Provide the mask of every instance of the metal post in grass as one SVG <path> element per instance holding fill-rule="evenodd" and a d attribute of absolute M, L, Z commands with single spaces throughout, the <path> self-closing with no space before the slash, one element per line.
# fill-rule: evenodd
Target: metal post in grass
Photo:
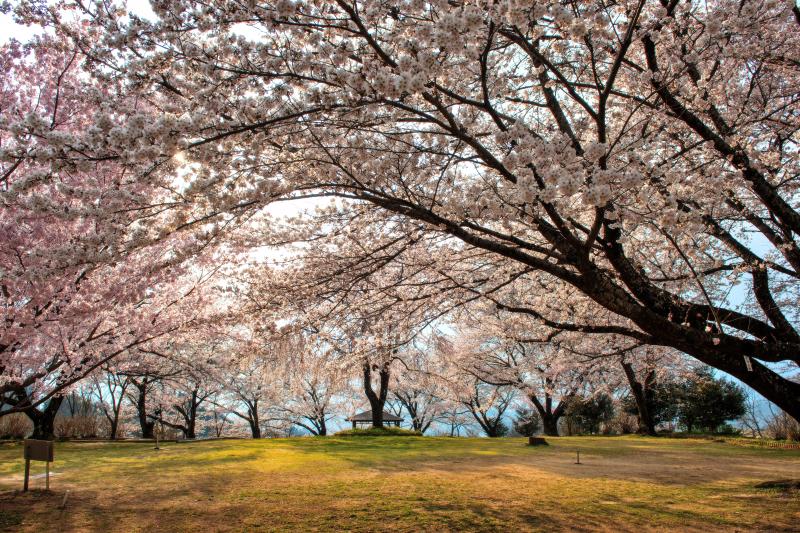
<path fill-rule="evenodd" d="M 59 505 L 59 509 L 64 509 L 66 505 L 68 497 L 70 491 L 68 490 L 66 490 L 60 506 Z"/>
<path fill-rule="evenodd" d="M 579 464 L 578 465 L 582 464 L 580 461 L 580 450 L 576 450 L 576 460 L 575 464 Z"/>

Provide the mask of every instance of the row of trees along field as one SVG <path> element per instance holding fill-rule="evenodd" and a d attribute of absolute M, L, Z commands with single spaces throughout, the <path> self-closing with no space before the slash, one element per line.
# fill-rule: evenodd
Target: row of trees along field
<path fill-rule="evenodd" d="M 708 368 L 686 364 L 647 381 L 645 406 L 638 405 L 625 371 L 626 361 L 617 357 L 585 360 L 592 369 L 557 371 L 560 355 L 542 356 L 546 349 L 530 350 L 534 357 L 495 348 L 487 351 L 457 352 L 460 348 L 441 334 L 417 338 L 414 343 L 397 349 L 391 358 L 364 357 L 360 371 L 353 371 L 349 354 L 337 353 L 313 335 L 300 345 L 294 340 L 270 347 L 271 357 L 241 355 L 233 360 L 215 358 L 214 353 L 236 349 L 235 340 L 224 346 L 209 343 L 168 345 L 140 350 L 134 357 L 123 356 L 82 380 L 66 394 L 55 396 L 40 407 L 0 416 L 0 438 L 19 438 L 29 434 L 41 438 L 84 438 L 167 437 L 189 439 L 230 436 L 265 437 L 301 435 L 325 435 L 344 426 L 344 419 L 367 406 L 405 418 L 403 425 L 422 434 L 502 436 L 544 434 L 549 435 L 655 433 L 656 428 L 662 431 L 756 433 L 762 436 L 797 437 L 790 427 L 788 434 L 780 415 L 766 416 L 747 402 L 742 387 L 715 377 Z M 504 365 L 491 372 L 485 364 L 493 359 Z M 369 389 L 383 404 L 369 405 Z M 514 357 L 514 368 L 506 366 Z M 255 348 L 246 340 L 248 351 Z"/>
<path fill-rule="evenodd" d="M 797 150 L 800 12 L 793 2 L 770 0 L 689 0 L 396 1 L 153 2 L 147 13 L 129 13 L 121 2 L 17 1 L 3 5 L 19 22 L 41 28 L 26 42 L 6 41 L 0 55 L 0 281 L 3 320 L 0 332 L 0 419 L 24 412 L 40 437 L 53 435 L 56 415 L 76 390 L 106 413 L 110 429 L 133 408 L 143 436 L 162 423 L 188 436 L 198 432 L 198 413 L 237 419 L 257 437 L 276 419 L 322 433 L 336 404 L 358 378 L 379 426 L 381 408 L 395 402 L 425 427 L 426 398 L 442 399 L 454 422 L 463 410 L 488 434 L 499 422 L 491 413 L 522 401 L 538 414 L 544 433 L 554 434 L 571 406 L 605 397 L 635 408 L 639 430 L 651 433 L 667 418 L 692 427 L 711 423 L 685 409 L 687 394 L 676 392 L 701 363 L 736 378 L 793 419 L 800 419 L 798 284 L 800 265 Z M 659 402 L 675 393 L 671 406 L 666 416 Z"/>

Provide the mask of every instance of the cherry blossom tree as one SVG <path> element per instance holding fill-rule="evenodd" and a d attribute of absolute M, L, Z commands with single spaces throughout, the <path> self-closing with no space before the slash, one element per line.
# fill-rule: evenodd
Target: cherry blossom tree
<path fill-rule="evenodd" d="M 271 333 L 277 333 L 276 337 L 265 337 L 254 333 L 252 329 L 239 326 L 228 341 L 225 349 L 229 351 L 228 357 L 220 361 L 225 365 L 218 371 L 223 393 L 221 406 L 229 411 L 232 416 L 246 423 L 250 430 L 252 438 L 261 438 L 277 428 L 276 424 L 286 423 L 286 417 L 279 411 L 286 400 L 289 387 L 283 370 L 287 360 L 285 349 L 292 344 L 284 341 L 282 333 L 270 328 Z M 287 428 L 278 428 L 281 432 Z"/>
<path fill-rule="evenodd" d="M 440 345 L 447 342 L 445 337 L 439 331 L 435 330 L 428 334 L 418 337 L 398 354 L 399 363 L 399 371 L 392 376 L 390 387 L 391 403 L 396 415 L 400 416 L 404 410 L 410 418 L 412 430 L 424 433 L 430 429 L 432 425 L 443 418 L 448 390 L 441 379 L 444 365 L 439 357 L 442 352 Z"/>
<path fill-rule="evenodd" d="M 442 406 L 441 424 L 447 428 L 446 436 L 454 437 L 461 436 L 462 429 L 466 431 L 468 436 L 470 433 L 470 424 L 473 418 L 469 411 L 463 407 L 460 403 L 451 400 L 445 399 Z"/>
<path fill-rule="evenodd" d="M 400 416 L 403 410 L 410 416 L 411 429 L 424 434 L 441 416 L 444 402 L 442 397 L 441 386 L 435 379 L 428 375 L 421 375 L 416 373 L 404 374 L 397 380 L 391 390 L 391 394 L 394 401 L 392 403 L 396 404 L 395 415 Z"/>
<path fill-rule="evenodd" d="M 33 164 L 49 183 L 65 162 L 111 161 L 151 184 L 161 179 L 166 191 L 146 205 L 163 207 L 163 215 L 146 222 L 147 232 L 159 236 L 202 219 L 212 236 L 233 224 L 257 221 L 266 207 L 280 198 L 338 197 L 326 219 L 355 221 L 348 238 L 357 241 L 388 228 L 386 237 L 439 258 L 436 282 L 427 277 L 429 292 L 454 285 L 481 298 L 500 285 L 515 287 L 497 302 L 505 310 L 531 316 L 556 329 L 595 335 L 613 334 L 684 352 L 743 381 L 796 418 L 800 418 L 800 386 L 794 378 L 800 345 L 796 312 L 800 222 L 797 204 L 798 47 L 800 12 L 792 2 L 772 0 L 624 0 L 610 4 L 593 0 L 458 2 L 297 1 L 205 3 L 167 0 L 152 4 L 156 19 L 146 20 L 105 4 L 19 2 L 18 15 L 23 21 L 49 25 L 85 59 L 92 82 L 121 92 L 118 105 L 108 101 L 92 124 L 66 142 L 45 134 L 47 121 L 5 123 L 5 131 L 20 129 L 56 151 L 44 153 L 4 149 L 4 169 Z M 456 258 L 484 255 L 497 266 L 482 280 L 448 268 L 451 250 Z M 299 224 L 267 239 L 305 242 L 324 229 L 314 217 L 309 225 Z M 574 311 L 568 317 L 538 304 L 537 287 L 546 287 Z M 185 188 L 175 190 L 176 158 L 193 171 Z M 142 112 L 124 108 L 133 101 L 142 102 Z"/>
<path fill-rule="evenodd" d="M 93 373 L 91 377 L 92 395 L 107 421 L 109 430 L 108 438 L 115 441 L 118 437 L 120 424 L 124 417 L 123 409 L 126 391 L 131 384 L 130 377 L 121 374 L 109 367 L 104 367 L 102 371 Z"/>
<path fill-rule="evenodd" d="M 162 339 L 158 342 L 152 342 L 139 350 L 144 354 L 158 360 L 162 368 L 161 381 L 166 408 L 161 412 L 158 422 L 173 429 L 181 431 L 185 439 L 193 439 L 197 437 L 199 423 L 203 418 L 203 414 L 212 399 L 220 392 L 221 383 L 226 377 L 219 374 L 225 371 L 225 351 L 228 346 L 227 339 L 219 329 L 219 324 L 214 324 L 216 328 L 195 326 L 171 337 Z"/>
<path fill-rule="evenodd" d="M 165 197 L 155 192 L 165 184 L 138 179 L 130 166 L 100 157 L 59 158 L 67 153 L 81 153 L 85 147 L 77 138 L 92 129 L 93 117 L 108 99 L 123 98 L 114 88 L 92 82 L 86 71 L 85 56 L 67 39 L 47 33 L 23 45 L 13 41 L 3 46 L 0 78 L 0 263 L 3 322 L 0 332 L 0 393 L 11 408 L 3 413 L 26 410 L 34 417 L 37 406 L 54 400 L 89 374 L 130 350 L 188 325 L 195 315 L 189 310 L 201 301 L 199 288 L 213 275 L 214 267 L 205 268 L 199 250 L 212 251 L 210 245 L 180 232 L 167 231 L 158 238 L 146 235 L 143 221 L 159 218 L 159 200 Z M 135 166 L 139 169 L 147 167 L 145 155 Z"/>
<path fill-rule="evenodd" d="M 627 389 L 636 407 L 639 433 L 655 434 L 656 416 L 651 412 L 657 389 L 663 384 L 691 374 L 698 364 L 676 350 L 662 346 L 643 345 L 637 341 L 619 335 L 591 336 L 576 335 L 572 333 L 557 332 L 551 338 L 555 341 L 550 345 L 567 354 L 564 361 L 574 361 L 568 369 L 580 378 L 573 392 L 584 395 L 583 401 L 592 399 L 586 396 L 589 391 L 593 395 L 616 395 L 619 391 Z"/>
<path fill-rule="evenodd" d="M 454 364 L 483 382 L 498 387 L 512 387 L 517 389 L 538 412 L 545 435 L 557 436 L 559 421 L 575 396 L 604 390 L 604 380 L 609 372 L 608 358 L 599 356 L 597 338 L 576 337 L 573 332 L 552 330 L 526 317 L 495 310 L 487 310 L 485 306 L 479 306 L 474 316 L 460 328 L 457 342 L 453 343 L 451 355 Z M 587 344 L 591 352 L 586 355 L 580 353 L 581 344 Z"/>
<path fill-rule="evenodd" d="M 167 384 L 168 390 L 172 397 L 172 402 L 168 404 L 173 416 L 171 421 L 163 412 L 158 421 L 171 428 L 181 431 L 185 439 L 196 439 L 198 431 L 198 426 L 207 402 L 217 391 L 216 382 L 194 369 L 190 370 L 185 369 L 177 376 L 169 380 Z"/>
<path fill-rule="evenodd" d="M 210 414 L 208 422 L 211 428 L 212 435 L 217 438 L 222 438 L 226 431 L 226 428 L 230 426 L 232 421 L 232 416 L 229 410 L 220 402 L 223 401 L 223 397 L 222 390 L 212 395 L 209 401 L 209 408 Z"/>
<path fill-rule="evenodd" d="M 129 381 L 130 385 L 126 394 L 129 401 L 136 411 L 136 416 L 139 424 L 141 439 L 155 439 L 156 423 L 159 417 L 156 412 L 163 407 L 162 391 L 163 387 L 162 381 L 166 378 L 176 374 L 176 370 L 162 360 L 149 354 L 139 352 L 134 355 L 132 363 L 121 372 Z"/>
<path fill-rule="evenodd" d="M 511 406 L 518 392 L 512 387 L 491 385 L 467 373 L 459 383 L 457 388 L 453 388 L 452 393 L 454 400 L 459 403 L 470 413 L 487 437 L 503 437 L 508 431 L 508 427 L 504 419 L 506 412 Z"/>
<path fill-rule="evenodd" d="M 349 373 L 343 365 L 334 348 L 323 336 L 305 336 L 296 340 L 294 349 L 299 352 L 296 358 L 289 361 L 286 370 L 289 387 L 288 397 L 282 408 L 294 424 L 306 430 L 313 435 L 324 436 L 328 434 L 328 424 L 334 418 L 342 396 L 347 390 Z"/>

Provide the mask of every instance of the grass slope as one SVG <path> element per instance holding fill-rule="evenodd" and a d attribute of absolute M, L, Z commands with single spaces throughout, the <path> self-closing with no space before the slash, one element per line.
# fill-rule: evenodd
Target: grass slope
<path fill-rule="evenodd" d="M 410 430 L 397 427 L 389 427 L 377 428 L 372 427 L 368 428 L 360 428 L 348 429 L 337 432 L 334 436 L 339 437 L 347 436 L 356 437 L 360 437 L 365 436 L 370 437 L 393 436 L 399 436 L 420 437 L 423 435 L 418 431 Z"/>
<path fill-rule="evenodd" d="M 527 447 L 521 439 L 468 439 L 381 437 L 219 441 L 167 444 L 158 453 L 148 444 L 58 443 L 53 470 L 60 473 L 51 479 L 52 492 L 14 493 L 21 486 L 22 452 L 20 444 L 0 444 L 0 529 L 11 531 L 344 531 L 483 531 L 506 530 L 543 531 L 794 531 L 800 521 L 800 498 L 795 491 L 755 488 L 756 483 L 787 478 L 800 479 L 800 451 L 743 448 L 704 440 L 631 437 L 550 439 L 550 447 Z M 67 488 L 70 492 L 65 510 L 58 509 Z M 580 448 L 582 465 L 574 465 L 575 450 Z M 44 470 L 42 463 L 34 463 L 34 474 Z M 32 486 L 43 486 L 44 480 L 36 479 Z"/>

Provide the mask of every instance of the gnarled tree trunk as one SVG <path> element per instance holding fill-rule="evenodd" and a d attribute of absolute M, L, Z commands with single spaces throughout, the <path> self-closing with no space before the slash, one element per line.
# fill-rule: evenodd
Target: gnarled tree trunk
<path fill-rule="evenodd" d="M 372 426 L 376 428 L 383 428 L 383 412 L 385 403 L 387 398 L 390 373 L 389 366 L 391 362 L 385 362 L 380 365 L 372 365 L 368 360 L 363 365 L 363 385 L 365 393 L 370 403 L 372 415 Z M 379 389 L 377 393 L 373 390 L 372 383 L 372 370 L 379 370 Z"/>
<path fill-rule="evenodd" d="M 543 404 L 533 393 L 528 396 L 531 402 L 536 409 L 542 421 L 542 425 L 543 431 L 546 436 L 559 436 L 558 424 L 560 419 L 563 415 L 569 400 L 572 396 L 571 394 L 561 399 L 557 406 L 553 409 L 553 398 L 549 393 L 545 392 L 545 399 Z"/>
<path fill-rule="evenodd" d="M 655 380 L 655 371 L 648 372 L 643 382 L 638 381 L 632 366 L 630 363 L 623 362 L 622 366 L 629 384 L 637 408 L 638 418 L 638 428 L 637 432 L 641 434 L 656 435 L 655 424 L 650 408 L 650 401 L 652 397 Z"/>
<path fill-rule="evenodd" d="M 63 401 L 63 396 L 52 397 L 48 402 L 47 406 L 42 410 L 32 407 L 25 409 L 24 412 L 32 422 L 34 428 L 31 437 L 32 439 L 52 440 L 55 438 L 54 431 L 54 423 L 56 416 Z"/>
<path fill-rule="evenodd" d="M 143 439 L 155 439 L 155 420 L 151 420 L 147 413 L 146 404 L 149 382 L 147 377 L 140 381 L 133 379 L 131 381 L 137 391 L 135 404 L 136 408 L 142 436 Z"/>

